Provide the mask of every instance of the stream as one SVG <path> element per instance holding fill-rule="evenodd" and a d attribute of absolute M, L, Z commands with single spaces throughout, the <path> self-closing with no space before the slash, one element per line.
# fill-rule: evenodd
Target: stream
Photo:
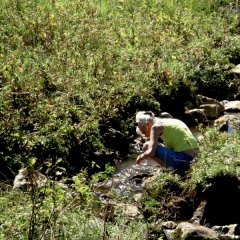
<path fill-rule="evenodd" d="M 123 194 L 127 192 L 131 192 L 133 194 L 141 193 L 143 189 L 141 184 L 144 177 L 148 177 L 152 176 L 154 171 L 162 167 L 154 161 L 152 160 L 145 160 L 140 164 L 136 164 L 135 160 L 138 154 L 134 154 L 129 156 L 127 160 L 119 164 L 119 165 L 113 175 L 113 181 L 115 181 L 122 184 L 118 185 L 117 184 L 117 189 L 119 189 L 120 194 Z"/>
<path fill-rule="evenodd" d="M 135 163 L 136 158 L 141 152 L 140 146 L 135 145 L 132 151 L 132 154 L 128 156 L 126 160 L 116 164 L 116 169 L 113 174 L 111 179 L 98 185 L 96 188 L 97 195 L 106 194 L 112 189 L 114 189 L 121 195 L 125 195 L 132 196 L 136 194 L 141 193 L 143 189 L 142 184 L 142 180 L 143 178 L 152 176 L 155 171 L 162 167 L 154 161 L 150 159 L 149 160 L 145 160 L 139 165 Z M 202 133 L 196 128 L 190 128 L 193 134 L 197 139 Z M 240 119 L 240 112 L 225 113 L 231 115 L 232 115 Z M 230 125 L 228 128 L 228 133 L 231 134 L 233 130 Z"/>

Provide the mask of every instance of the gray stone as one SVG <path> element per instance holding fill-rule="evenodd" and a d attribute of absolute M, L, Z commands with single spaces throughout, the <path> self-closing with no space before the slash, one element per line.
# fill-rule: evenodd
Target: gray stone
<path fill-rule="evenodd" d="M 232 70 L 231 68 L 231 72 L 235 73 L 240 74 L 240 64 L 236 65 Z"/>
<path fill-rule="evenodd" d="M 198 240 L 202 239 L 203 240 L 218 240 L 219 238 L 215 232 L 211 229 L 200 225 L 194 224 L 192 224 L 188 222 L 183 222 L 178 225 L 179 226 L 175 229 L 172 240 L 178 240 L 176 239 L 187 240 L 198 239 Z"/>
<path fill-rule="evenodd" d="M 216 118 L 221 114 L 222 110 L 218 104 L 202 104 L 201 106 L 200 104 L 200 109 L 204 109 L 205 114 L 207 118 Z"/>
<path fill-rule="evenodd" d="M 39 187 L 43 187 L 46 185 L 47 181 L 47 177 L 42 174 L 37 170 L 35 170 L 28 168 L 22 168 L 24 169 L 20 169 L 18 174 L 15 177 L 13 185 L 13 188 L 20 188 L 35 185 L 33 186 Z"/>
<path fill-rule="evenodd" d="M 236 120 L 237 122 L 237 118 L 236 117 L 232 115 L 227 114 L 223 116 L 222 116 L 214 121 L 214 127 L 215 127 L 221 130 L 228 130 L 229 126 L 230 121 L 231 122 L 234 122 Z"/>
<path fill-rule="evenodd" d="M 212 104 L 217 105 L 218 107 L 218 112 L 221 113 L 224 111 L 224 105 L 220 102 L 215 99 L 207 97 L 201 95 L 197 95 L 196 97 L 196 101 L 199 106 L 201 105 Z"/>
<path fill-rule="evenodd" d="M 225 107 L 225 111 L 240 111 L 240 100 L 234 100 L 236 101 L 231 101 L 227 102 L 224 106 Z"/>
<path fill-rule="evenodd" d="M 162 222 L 161 224 L 161 228 L 164 229 L 174 229 L 178 226 L 177 225 L 175 222 L 171 221 L 165 221 L 167 222 Z"/>

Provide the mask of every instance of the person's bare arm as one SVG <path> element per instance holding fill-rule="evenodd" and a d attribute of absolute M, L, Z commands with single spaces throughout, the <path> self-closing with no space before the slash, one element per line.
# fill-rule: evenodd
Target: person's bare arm
<path fill-rule="evenodd" d="M 149 143 L 148 148 L 145 152 L 139 155 L 136 161 L 138 163 L 139 163 L 144 159 L 148 157 L 152 159 L 155 159 L 155 154 L 158 144 L 158 140 L 159 136 L 163 133 L 163 129 L 164 129 L 163 125 L 158 124 L 154 124 L 151 129 L 150 135 L 150 139 Z"/>

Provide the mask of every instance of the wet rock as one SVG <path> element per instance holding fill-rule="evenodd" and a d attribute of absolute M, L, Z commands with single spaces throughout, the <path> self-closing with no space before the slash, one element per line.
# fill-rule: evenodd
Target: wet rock
<path fill-rule="evenodd" d="M 116 205 L 115 214 L 117 215 L 121 213 L 122 215 L 130 218 L 134 218 L 138 216 L 139 214 L 140 216 L 140 212 L 138 208 L 139 207 L 130 204 L 126 204 L 120 203 Z M 117 210 L 119 209 L 120 211 Z"/>
<path fill-rule="evenodd" d="M 111 188 L 117 188 L 118 186 L 123 184 L 121 180 L 116 178 L 117 179 L 108 179 L 101 182 L 98 182 L 94 183 L 94 191 L 96 191 L 107 192 L 111 190 Z"/>
<path fill-rule="evenodd" d="M 219 114 L 223 113 L 224 112 L 224 108 L 223 104 L 215 99 L 211 98 L 201 95 L 197 95 L 196 97 L 196 101 L 198 105 L 198 106 L 203 105 L 209 105 L 207 104 L 218 106 L 216 107 L 217 109 Z"/>
<path fill-rule="evenodd" d="M 161 229 L 176 229 L 177 225 L 175 222 L 171 221 L 165 221 L 167 222 L 162 222 L 160 225 Z"/>
<path fill-rule="evenodd" d="M 174 230 L 167 229 L 163 230 L 164 233 L 166 238 L 168 239 L 166 240 L 172 240 L 173 238 Z"/>
<path fill-rule="evenodd" d="M 100 217 L 101 217 L 107 221 L 114 221 L 115 218 L 121 216 L 123 216 L 131 219 L 136 218 L 139 214 L 140 216 L 140 212 L 137 206 L 130 204 L 119 203 L 110 199 L 101 210 Z"/>
<path fill-rule="evenodd" d="M 233 122 L 238 120 L 235 116 L 227 114 L 227 115 L 222 116 L 214 121 L 214 127 L 215 127 L 221 130 L 226 131 L 228 130 L 230 126 L 229 127 L 230 122 Z"/>
<path fill-rule="evenodd" d="M 131 180 L 131 181 L 137 184 L 141 184 L 143 181 L 145 179 L 153 176 L 153 174 L 140 173 L 136 175 L 135 175 L 129 179 Z"/>
<path fill-rule="evenodd" d="M 224 107 L 223 103 L 220 102 L 214 99 L 200 95 L 196 95 L 196 103 L 198 105 L 194 108 L 191 107 L 193 106 L 189 104 L 184 108 L 186 109 L 185 114 L 183 118 L 183 120 L 187 125 L 194 126 L 198 125 L 200 123 L 209 123 L 209 120 L 215 119 L 219 117 L 223 113 L 225 108 Z"/>
<path fill-rule="evenodd" d="M 155 235 L 155 237 L 149 239 L 163 239 L 158 237 L 165 235 L 165 237 L 167 240 L 171 240 L 172 238 L 173 233 L 177 226 L 178 225 L 174 222 L 172 221 L 158 222 L 158 220 L 155 224 L 155 222 L 150 225 L 150 232 Z"/>
<path fill-rule="evenodd" d="M 231 225 L 217 226 L 213 226 L 212 229 L 219 235 L 226 235 L 230 236 L 229 235 L 236 238 L 236 236 L 240 235 L 240 228 L 239 224 L 229 224 Z"/>
<path fill-rule="evenodd" d="M 188 110 L 185 112 L 185 116 L 183 118 L 184 121 L 187 125 L 194 126 L 198 125 L 200 123 L 205 123 L 207 122 L 207 118 L 205 114 L 205 110 L 203 109 L 190 109 L 192 110 Z"/>

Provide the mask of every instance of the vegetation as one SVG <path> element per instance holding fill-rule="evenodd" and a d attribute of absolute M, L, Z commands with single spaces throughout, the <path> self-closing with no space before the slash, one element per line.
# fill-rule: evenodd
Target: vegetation
<path fill-rule="evenodd" d="M 198 162 L 192 166 L 192 170 L 190 174 L 191 178 L 191 188 L 201 185 L 205 189 L 211 185 L 210 179 L 214 179 L 220 175 L 239 176 L 240 172 L 240 165 L 239 158 L 240 152 L 238 147 L 237 149 L 237 144 L 239 144 L 238 132 L 235 132 L 235 134 L 230 136 L 226 133 L 222 133 L 214 129 L 210 129 L 205 136 L 201 143 L 202 151 Z"/>
<path fill-rule="evenodd" d="M 161 239 L 161 234 L 152 233 L 152 224 L 166 220 L 160 214 L 164 207 L 172 196 L 177 196 L 190 193 L 200 187 L 202 192 L 209 190 L 216 179 L 226 176 L 240 176 L 239 147 L 240 136 L 238 131 L 232 135 L 217 132 L 213 129 L 209 129 L 201 143 L 201 154 L 197 160 L 191 167 L 184 178 L 179 175 L 168 172 L 159 172 L 150 183 L 143 195 L 136 203 L 131 197 L 121 196 L 113 189 L 108 193 L 115 202 L 132 204 L 137 206 L 140 210 L 140 214 L 134 218 L 127 217 L 121 212 L 123 207 L 120 207 L 120 212 L 116 213 L 112 205 L 108 202 L 104 204 L 97 199 L 92 190 L 92 183 L 97 179 L 101 179 L 105 178 L 105 173 L 93 175 L 88 181 L 84 172 L 75 176 L 73 183 L 65 187 L 59 183 L 50 179 L 42 186 L 36 185 L 32 183 L 24 189 L 14 189 L 8 184 L 1 183 L 0 194 L 1 221 L 0 230 L 1 239 L 92 239 L 146 239 L 146 235 L 151 239 Z M 108 168 L 107 173 L 112 170 Z"/>
<path fill-rule="evenodd" d="M 161 207 L 162 196 L 168 197 L 172 191 L 169 184 L 177 182 L 178 189 L 194 189 L 197 185 L 207 189 L 211 184 L 211 179 L 220 175 L 239 175 L 239 137 L 236 133 L 230 136 L 211 130 L 200 144 L 203 150 L 197 162 L 188 173 L 186 181 L 165 172 L 163 180 L 156 181 L 156 192 L 149 190 L 142 206 L 143 216 L 130 221 L 121 216 L 109 222 L 104 216 L 105 207 L 94 196 L 92 189 L 93 182 L 111 176 L 113 159 L 124 158 L 128 151 L 117 142 L 109 129 L 113 129 L 121 133 L 123 141 L 134 138 L 135 130 L 132 117 L 137 110 L 150 109 L 156 112 L 172 110 L 175 116 L 181 113 L 182 103 L 198 93 L 221 100 L 228 98 L 227 91 L 230 83 L 235 82 L 235 77 L 229 70 L 238 63 L 240 56 L 239 0 L 177 0 L 162 1 L 158 0 L 90 0 L 82 1 L 54 0 L 50 1 L 2 0 L 0 8 L 0 147 L 1 178 L 0 199 L 1 216 L 0 233 L 2 239 L 143 239 L 150 226 L 146 218 L 146 210 L 153 215 L 155 209 Z M 19 169 L 25 167 L 37 169 L 49 177 L 46 186 L 35 186 L 32 181 L 26 190 L 12 189 L 10 180 L 16 175 Z M 56 181 L 60 175 L 62 179 L 71 182 L 70 188 L 64 189 Z M 106 172 L 99 172 L 106 168 Z"/>
<path fill-rule="evenodd" d="M 134 133 L 133 124 L 133 116 L 137 109 L 151 109 L 157 112 L 173 106 L 180 111 L 180 103 L 198 92 L 205 92 L 208 96 L 219 98 L 226 95 L 226 90 L 233 77 L 228 71 L 235 65 L 240 56 L 239 17 L 239 5 L 237 0 L 227 1 L 160 1 L 156 0 L 146 1 L 87 1 L 81 2 L 60 0 L 56 1 L 33 1 L 19 0 L 15 1 L 3 0 L 1 5 L 0 26 L 1 33 L 0 50 L 1 61 L 0 66 L 0 95 L 1 137 L 0 158 L 3 172 L 7 177 L 16 174 L 18 169 L 28 165 L 33 157 L 40 167 L 47 162 L 53 164 L 60 158 L 63 167 L 71 174 L 78 172 L 81 167 L 90 167 L 93 161 L 97 161 L 97 155 L 112 152 L 106 142 L 109 136 L 106 132 L 111 127 L 121 132 L 129 138 Z M 180 97 L 181 101 L 169 101 Z"/>

